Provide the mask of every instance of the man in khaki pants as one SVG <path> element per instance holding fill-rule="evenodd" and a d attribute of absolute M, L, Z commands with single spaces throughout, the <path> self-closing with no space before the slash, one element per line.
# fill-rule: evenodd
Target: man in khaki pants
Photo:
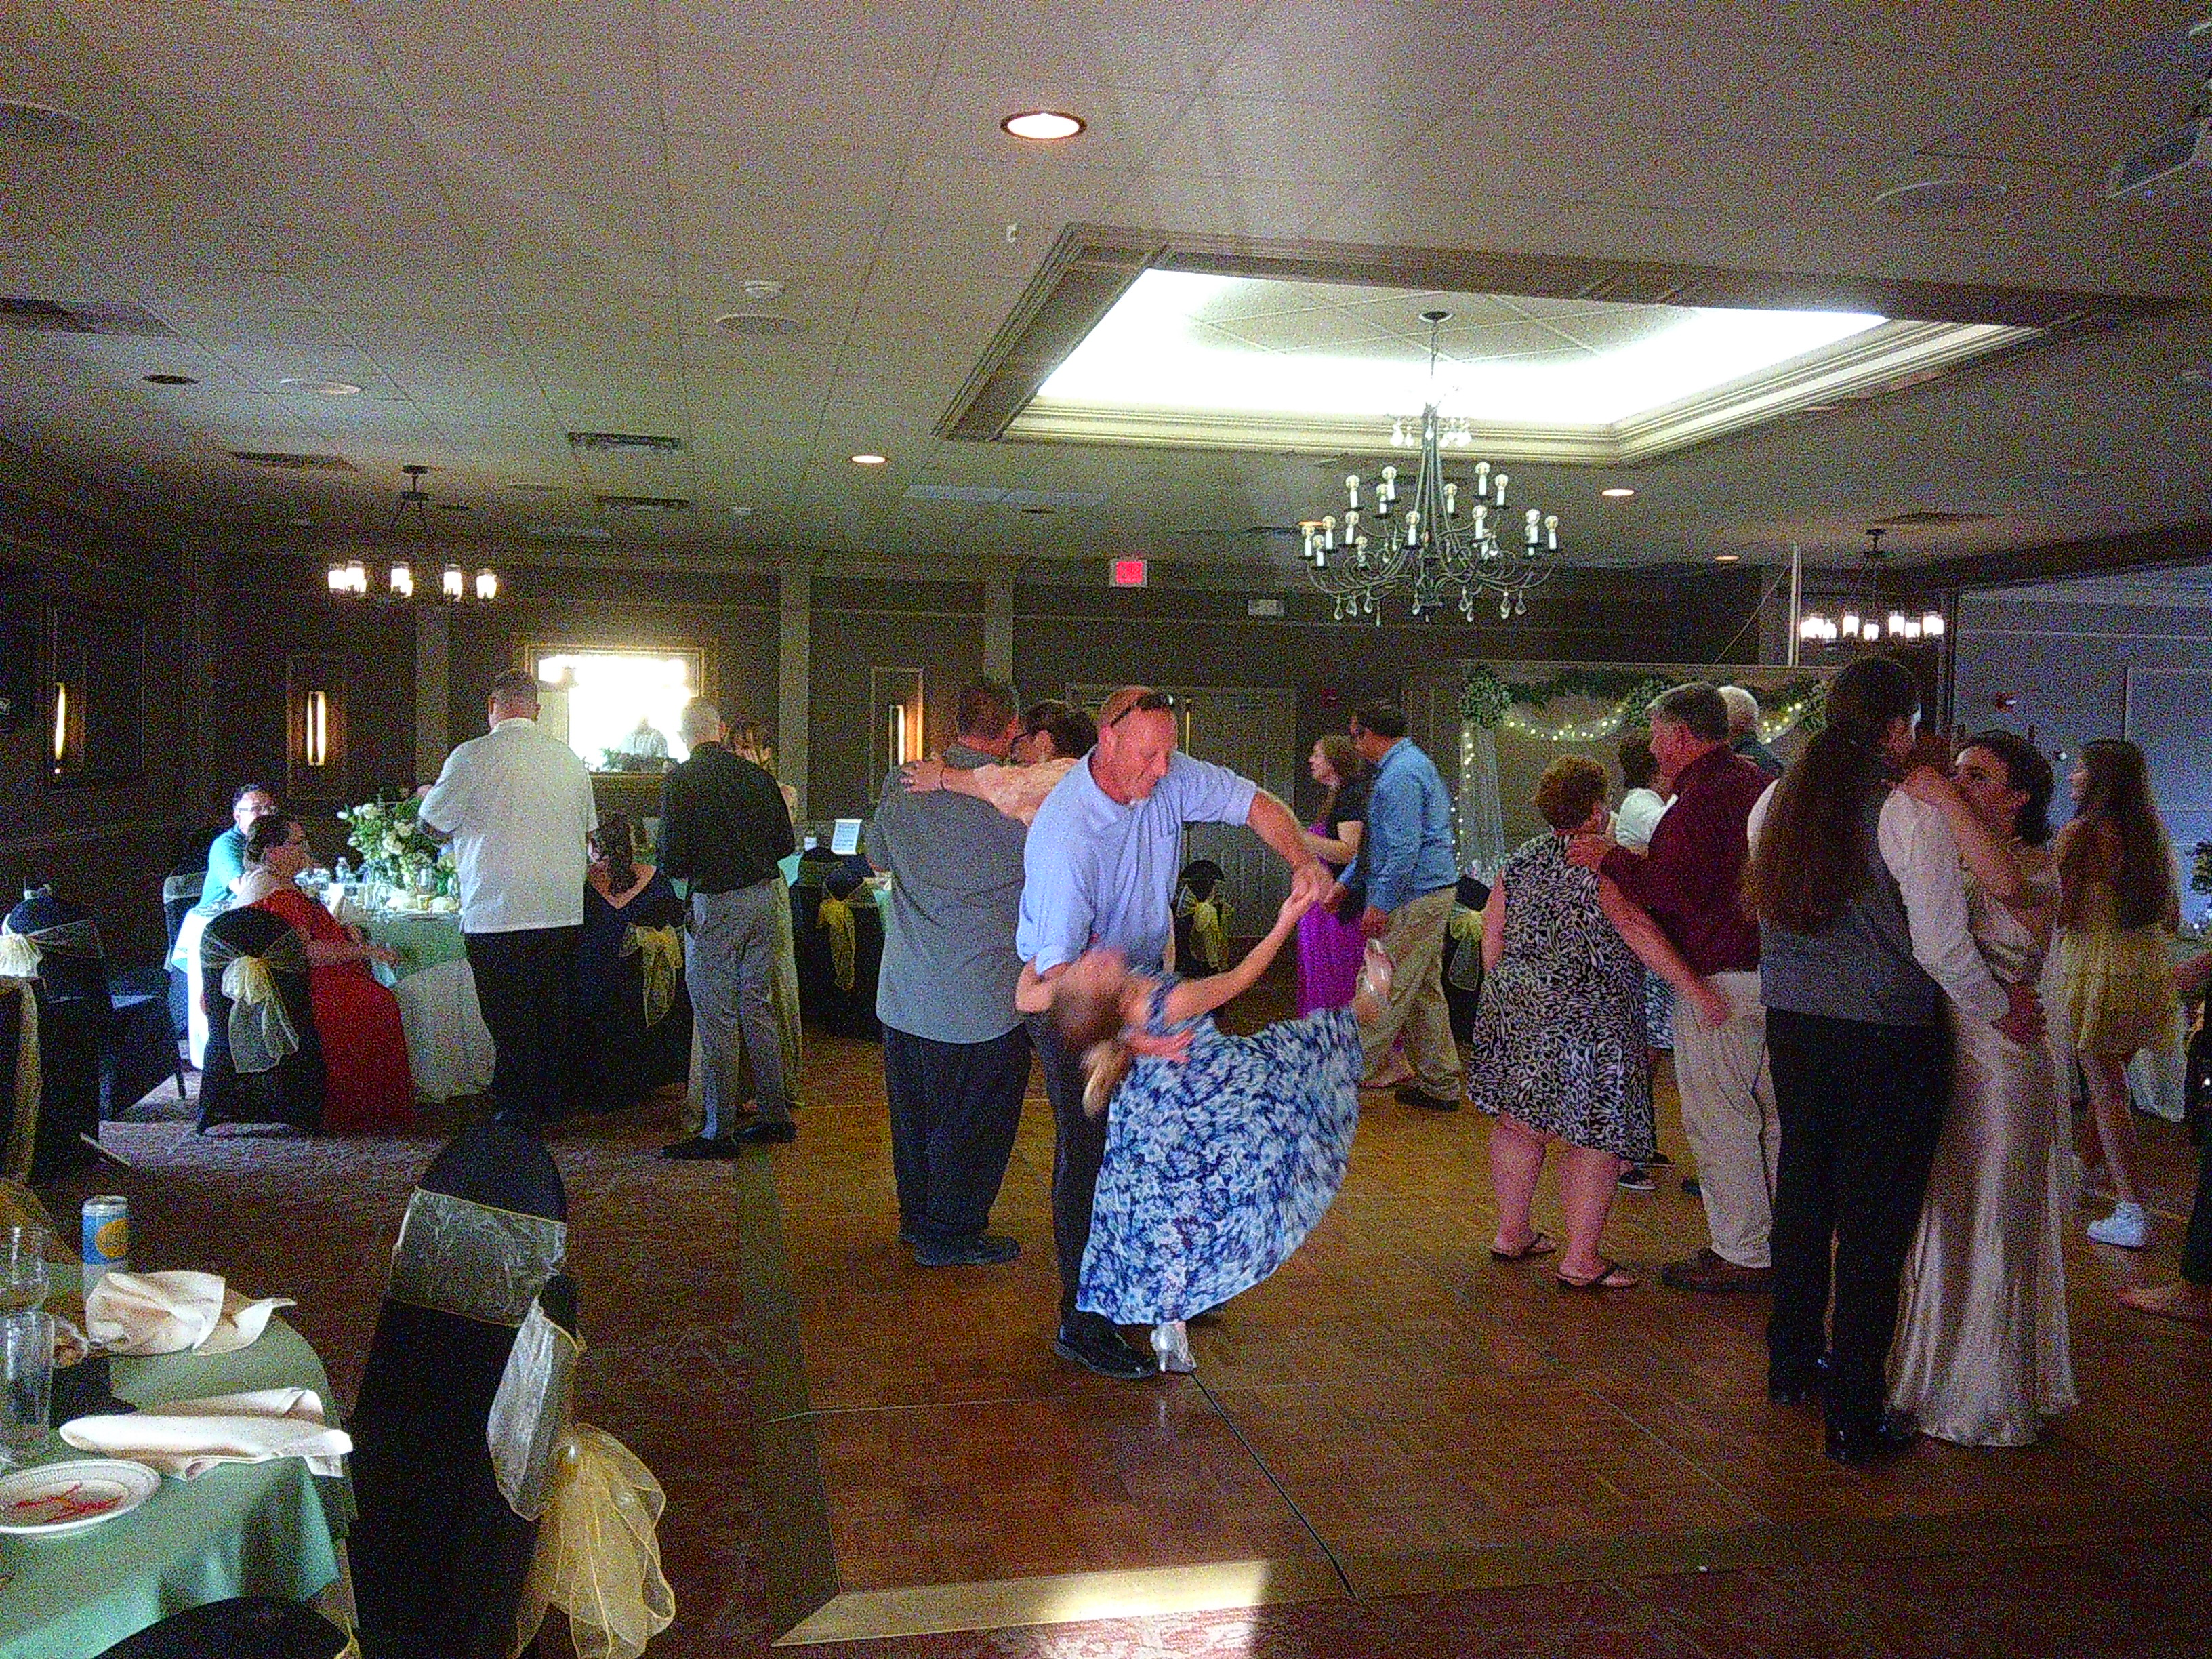
<path fill-rule="evenodd" d="M 1413 1076 L 1395 1091 L 1400 1102 L 1437 1110 L 1456 1110 L 1463 1094 L 1463 1067 L 1451 1033 L 1441 975 L 1444 939 L 1459 875 L 1448 793 L 1431 760 L 1406 738 L 1406 718 L 1392 705 L 1370 702 L 1353 711 L 1348 727 L 1354 745 L 1375 771 L 1359 854 L 1336 892 L 1364 890 L 1365 906 L 1358 921 L 1362 933 L 1382 942 L 1395 968 L 1388 1007 L 1381 1019 L 1362 1030 L 1366 1077 L 1382 1084 L 1392 1047 L 1403 1031 L 1406 1060 Z"/>
<path fill-rule="evenodd" d="M 1573 862 L 1601 872 L 1652 916 L 1686 961 L 1728 999 L 1735 1012 L 1723 1026 L 1706 1028 L 1686 1001 L 1676 1004 L 1674 1058 L 1685 1128 L 1696 1163 L 1712 1244 L 1661 1270 L 1662 1282 L 1680 1290 L 1759 1292 L 1770 1289 L 1772 1202 L 1781 1133 L 1765 1056 L 1765 1012 L 1759 995 L 1759 934 L 1738 897 L 1750 811 L 1769 784 L 1765 773 L 1729 749 L 1729 707 L 1712 684 L 1695 682 L 1666 692 L 1650 707 L 1650 746 L 1662 772 L 1672 779 L 1676 798 L 1653 832 L 1646 857 L 1639 857 L 1601 836 L 1577 837 L 1567 851 Z"/>

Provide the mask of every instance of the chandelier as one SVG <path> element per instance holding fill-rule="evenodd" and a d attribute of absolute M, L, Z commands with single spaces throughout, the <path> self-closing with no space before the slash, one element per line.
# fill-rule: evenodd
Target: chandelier
<path fill-rule="evenodd" d="M 1863 606 L 1844 603 L 1835 617 L 1819 609 L 1802 614 L 1797 627 L 1798 640 L 1806 646 L 1847 647 L 1942 638 L 1946 629 L 1942 611 L 1931 609 L 1916 617 L 1889 606 L 1885 617 L 1881 593 L 1887 553 L 1880 544 L 1886 527 L 1875 526 L 1867 530 L 1868 544 L 1862 556 L 1867 562 L 1867 599 Z"/>
<path fill-rule="evenodd" d="M 1399 467 L 1384 465 L 1364 495 L 1359 474 L 1346 477 L 1346 510 L 1301 523 L 1302 556 L 1314 586 L 1334 599 L 1337 620 L 1367 616 L 1382 623 L 1381 601 L 1395 594 L 1405 598 L 1414 617 L 1453 609 L 1471 621 L 1478 599 L 1495 593 L 1501 619 L 1526 613 L 1526 593 L 1551 577 L 1559 548 L 1559 518 L 1535 507 L 1519 511 L 1507 507 L 1509 475 L 1485 460 L 1475 464 L 1471 482 L 1445 478 L 1441 451 L 1472 446 L 1466 422 L 1442 418 L 1432 391 L 1437 361 L 1437 330 L 1452 313 L 1437 309 L 1420 313 L 1430 328 L 1429 368 L 1431 392 L 1419 422 L 1419 465 L 1409 493 L 1402 489 Z M 1413 441 L 1407 422 L 1394 422 L 1393 443 Z"/>
<path fill-rule="evenodd" d="M 328 591 L 336 599 L 367 599 L 381 603 L 411 601 L 416 598 L 415 561 L 403 553 L 386 568 L 384 584 L 373 588 L 366 565 L 360 558 L 330 562 L 326 574 Z M 422 489 L 422 477 L 430 468 L 412 463 L 401 468 L 409 478 L 409 488 L 402 493 L 392 527 L 393 535 L 404 546 L 410 538 L 427 549 L 431 539 L 428 514 L 431 496 Z M 499 590 L 498 574 L 489 566 L 477 568 L 471 578 L 459 563 L 447 562 L 442 569 L 436 597 L 456 604 L 471 597 L 486 603 L 496 599 Z"/>

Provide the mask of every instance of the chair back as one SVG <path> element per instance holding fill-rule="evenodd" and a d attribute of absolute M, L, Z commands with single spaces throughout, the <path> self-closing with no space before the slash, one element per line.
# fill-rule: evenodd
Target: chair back
<path fill-rule="evenodd" d="M 349 1650 L 348 1632 L 308 1607 L 273 1597 L 249 1595 L 205 1604 L 167 1617 L 106 1650 L 98 1659 L 338 1659 Z"/>
<path fill-rule="evenodd" d="M 325 1082 L 323 1056 L 314 1025 L 307 973 L 280 967 L 273 973 L 276 987 L 297 1038 L 297 1049 L 270 1069 L 241 1072 L 233 1054 L 230 1030 L 233 1000 L 222 988 L 225 968 L 238 956 L 286 956 L 285 939 L 297 937 L 290 925 L 270 911 L 248 908 L 227 912 L 210 920 L 201 940 L 203 980 L 209 1013 L 209 1036 L 203 1069 L 199 1125 L 202 1131 L 233 1124 L 281 1124 L 311 1132 L 319 1126 Z"/>
<path fill-rule="evenodd" d="M 198 904 L 203 884 L 204 872 L 196 872 L 185 874 L 173 874 L 163 878 L 162 904 L 168 951 L 173 952 L 185 916 Z"/>
<path fill-rule="evenodd" d="M 48 942 L 42 949 L 38 969 L 44 1000 L 82 1000 L 106 1007 L 109 995 L 106 957 L 96 924 L 84 907 L 54 894 L 51 887 L 41 886 L 26 894 L 22 901 L 7 914 L 6 926 L 12 932 L 32 938 L 67 929 L 67 943 Z"/>
<path fill-rule="evenodd" d="M 367 1358 L 351 1430 L 356 1445 L 351 1468 L 362 1513 L 349 1538 L 364 1659 L 505 1659 L 514 1644 L 517 1610 L 536 1543 L 536 1522 L 517 1514 L 501 1493 L 487 1442 L 487 1425 L 520 1327 L 565 1255 L 566 1195 L 558 1170 L 536 1135 L 517 1126 L 486 1123 L 467 1129 L 443 1151 L 418 1183 L 394 1249 L 392 1279 Z"/>

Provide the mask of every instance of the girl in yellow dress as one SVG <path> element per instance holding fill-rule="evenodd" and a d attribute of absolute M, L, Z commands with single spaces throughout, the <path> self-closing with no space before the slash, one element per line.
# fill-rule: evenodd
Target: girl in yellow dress
<path fill-rule="evenodd" d="M 2057 860 L 2060 878 L 2057 1027 L 2081 1063 L 2102 1151 L 2118 1200 L 2113 1214 L 2087 1230 L 2094 1241 L 2136 1250 L 2148 1245 L 2150 1227 L 2136 1181 L 2137 1155 L 2125 1077 L 2128 1060 L 2137 1049 L 2169 1048 L 2179 1037 L 2179 1006 L 2164 938 L 2178 926 L 2179 908 L 2172 850 L 2158 816 L 2142 750 L 2130 742 L 2106 739 L 2087 743 L 2067 782 L 2077 811 L 2057 838 Z"/>

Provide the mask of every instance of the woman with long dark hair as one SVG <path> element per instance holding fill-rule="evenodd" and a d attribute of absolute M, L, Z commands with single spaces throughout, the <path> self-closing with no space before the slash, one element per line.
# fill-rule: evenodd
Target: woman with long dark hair
<path fill-rule="evenodd" d="M 1328 791 L 1314 823 L 1307 826 L 1306 842 L 1334 875 L 1340 877 L 1358 856 L 1364 833 L 1370 770 L 1348 737 L 1331 732 L 1318 738 L 1309 757 L 1309 773 Z M 1300 1018 L 1325 1007 L 1348 1006 L 1356 988 L 1366 943 L 1356 925 L 1358 906 L 1347 907 L 1354 921 L 1346 921 L 1336 908 L 1317 904 L 1300 917 L 1297 929 L 1297 1012 Z"/>
<path fill-rule="evenodd" d="M 1746 902 L 1761 926 L 1761 994 L 1782 1140 L 1772 1226 L 1773 1306 L 1768 1330 L 1770 1397 L 1785 1403 L 1825 1394 L 1827 1455 L 1844 1462 L 1864 1462 L 1911 1443 L 1911 1427 L 1883 1412 L 1902 1264 L 1918 1219 L 1943 1113 L 1948 1065 L 1942 1004 L 1948 994 L 1960 1020 L 1995 1024 L 2021 1042 L 2033 1040 L 2041 1019 L 2031 987 L 2004 988 L 1989 971 L 1971 937 L 1958 848 L 1941 811 L 1889 786 L 1913 750 L 1920 701 L 1911 672 L 1895 660 L 1868 657 L 1848 665 L 1828 686 L 1825 726 L 1752 810 Z"/>
<path fill-rule="evenodd" d="M 1915 1243 L 1908 1260 L 1890 1391 L 1892 1407 L 1915 1413 L 1922 1432 L 1966 1445 L 2018 1445 L 2037 1440 L 2046 1421 L 2077 1403 L 2070 1359 L 2062 1243 L 2070 1180 L 2056 1065 L 2047 1040 L 2018 1042 L 1990 1025 L 1970 1019 L 1955 1022 L 1954 1083 Z M 2056 784 L 2051 763 L 2021 735 L 2000 730 L 1977 733 L 1962 746 L 1949 777 L 1917 767 L 1900 787 L 1944 811 L 1965 860 L 1970 920 L 1977 947 L 2001 982 L 2035 982 L 2051 939 L 2059 893 L 2048 810 Z"/>
<path fill-rule="evenodd" d="M 2169 1048 L 2179 1037 L 2179 1005 L 2161 935 L 2177 926 L 2179 913 L 2172 854 L 2157 813 L 2142 751 L 2130 742 L 2106 739 L 2087 742 L 2068 781 L 2076 813 L 2058 836 L 2057 856 L 2060 880 L 2058 963 L 2063 992 L 2060 1028 L 2085 1073 L 2098 1136 L 2118 1203 L 2112 1215 L 2087 1228 L 2092 1240 L 2134 1250 L 2148 1246 L 2150 1229 L 2136 1182 L 2136 1149 L 2125 1078 L 2127 1061 L 2137 1049 Z"/>

